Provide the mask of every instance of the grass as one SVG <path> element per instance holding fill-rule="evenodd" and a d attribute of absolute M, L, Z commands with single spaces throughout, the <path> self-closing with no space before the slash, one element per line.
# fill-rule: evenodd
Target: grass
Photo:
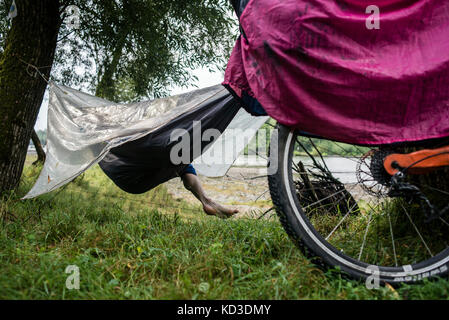
<path fill-rule="evenodd" d="M 395 290 L 387 287 L 370 290 L 362 283 L 343 279 L 337 270 L 324 272 L 311 264 L 290 241 L 276 219 L 266 220 L 243 219 L 223 221 L 203 214 L 200 207 L 172 199 L 163 185 L 143 195 L 129 195 L 121 191 L 96 167 L 90 170 L 63 189 L 33 200 L 17 201 L 31 186 L 40 170 L 27 164 L 18 193 L 0 202 L 2 221 L 0 225 L 0 299 L 448 299 L 449 283 L 445 279 L 413 286 L 405 285 Z M 80 290 L 68 290 L 65 285 L 68 276 L 65 272 L 67 265 L 77 265 L 80 271 Z"/>

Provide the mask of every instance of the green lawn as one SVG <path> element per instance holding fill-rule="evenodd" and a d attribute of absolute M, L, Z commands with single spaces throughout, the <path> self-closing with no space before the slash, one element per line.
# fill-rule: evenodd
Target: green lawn
<path fill-rule="evenodd" d="M 277 220 L 240 219 L 223 221 L 203 214 L 199 207 L 173 200 L 163 185 L 143 195 L 129 195 L 119 190 L 102 172 L 98 166 L 90 170 L 63 189 L 35 199 L 21 202 L 17 200 L 29 190 L 39 171 L 28 163 L 18 192 L 0 203 L 1 224 L 0 229 L 0 299 L 446 299 L 449 295 L 449 282 L 443 280 L 395 289 L 385 287 L 369 291 L 363 283 L 343 279 L 337 271 L 323 272 L 310 263 L 289 240 Z M 80 290 L 68 290 L 65 285 L 68 275 L 64 272 L 68 265 L 77 265 L 80 271 Z"/>

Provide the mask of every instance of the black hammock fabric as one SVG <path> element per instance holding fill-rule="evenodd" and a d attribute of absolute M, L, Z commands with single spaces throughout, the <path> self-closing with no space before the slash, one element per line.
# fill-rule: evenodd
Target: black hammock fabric
<path fill-rule="evenodd" d="M 160 184 L 178 176 L 189 163 L 185 163 L 178 165 L 173 164 L 170 158 L 171 149 L 180 140 L 171 141 L 171 135 L 174 129 L 184 129 L 190 138 L 190 162 L 194 161 L 193 144 L 199 142 L 192 139 L 194 122 L 200 121 L 201 127 L 201 136 L 207 129 L 216 129 L 222 133 L 233 119 L 240 108 L 240 104 L 228 93 L 210 99 L 203 103 L 193 110 L 182 115 L 149 134 L 136 140 L 128 142 L 118 147 L 112 148 L 99 164 L 104 173 L 120 188 L 127 193 L 138 194 L 146 192 Z M 201 151 L 214 141 L 205 141 L 201 141 Z"/>

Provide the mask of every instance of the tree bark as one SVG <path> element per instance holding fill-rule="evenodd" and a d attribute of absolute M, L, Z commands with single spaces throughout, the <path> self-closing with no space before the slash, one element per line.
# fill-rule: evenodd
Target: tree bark
<path fill-rule="evenodd" d="M 0 193 L 15 189 L 19 183 L 25 160 L 28 146 L 47 84 L 27 63 L 39 67 L 41 72 L 47 79 L 50 75 L 53 63 L 59 29 L 61 24 L 59 9 L 59 0 L 16 0 L 18 15 L 13 20 L 12 26 L 7 35 L 4 53 L 0 60 Z"/>
<path fill-rule="evenodd" d="M 41 143 L 41 142 L 35 130 L 33 129 L 31 137 L 31 139 L 35 147 L 37 154 L 38 157 L 36 161 L 32 163 L 34 164 L 32 165 L 37 165 L 39 162 L 44 163 L 46 158 L 46 155 Z"/>

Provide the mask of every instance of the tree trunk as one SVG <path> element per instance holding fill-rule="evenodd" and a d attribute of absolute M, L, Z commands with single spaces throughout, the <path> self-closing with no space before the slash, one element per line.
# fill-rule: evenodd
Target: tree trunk
<path fill-rule="evenodd" d="M 0 193 L 15 189 L 19 182 L 26 156 L 28 146 L 47 84 L 31 67 L 26 67 L 28 63 L 40 68 L 41 73 L 48 78 L 53 64 L 58 34 L 61 23 L 59 8 L 59 0 L 16 0 L 18 15 L 13 20 L 12 26 L 7 36 L 5 50 L 0 62 Z"/>
<path fill-rule="evenodd" d="M 34 165 L 38 164 L 39 162 L 44 163 L 46 158 L 46 155 L 41 143 L 41 142 L 35 130 L 33 128 L 31 139 L 35 147 L 37 154 L 38 158 L 37 159 L 33 164 Z"/>

